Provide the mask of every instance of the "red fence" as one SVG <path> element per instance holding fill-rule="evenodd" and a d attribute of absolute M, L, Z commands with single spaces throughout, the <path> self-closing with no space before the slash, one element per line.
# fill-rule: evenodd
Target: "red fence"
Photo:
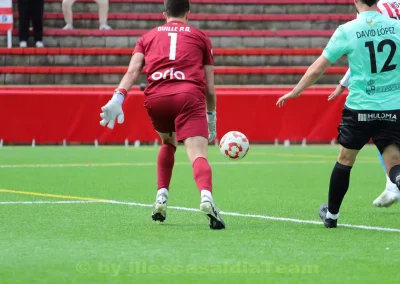
<path fill-rule="evenodd" d="M 101 143 L 122 143 L 126 138 L 130 141 L 153 142 L 157 137 L 152 127 L 143 105 L 145 98 L 141 91 L 132 91 L 124 103 L 125 121 L 124 125 L 116 125 L 114 130 L 105 129 L 99 125 L 100 117 L 100 108 L 111 98 L 113 88 L 13 88 L 0 88 L 0 104 L 1 108 L 0 131 L 0 138 L 6 143 L 29 143 L 34 139 L 39 143 L 61 143 L 65 138 L 68 142 L 93 143 L 96 138 Z M 217 90 L 218 96 L 218 137 L 231 130 L 237 130 L 246 134 L 252 142 L 271 142 L 276 139 L 283 140 L 300 141 L 305 138 L 310 142 L 329 142 L 337 136 L 337 127 L 339 123 L 344 102 L 344 97 L 332 102 L 326 100 L 333 88 L 321 87 L 306 91 L 300 99 L 289 102 L 287 106 L 281 109 L 277 108 L 275 104 L 278 97 L 288 91 L 288 88 L 221 88 Z"/>

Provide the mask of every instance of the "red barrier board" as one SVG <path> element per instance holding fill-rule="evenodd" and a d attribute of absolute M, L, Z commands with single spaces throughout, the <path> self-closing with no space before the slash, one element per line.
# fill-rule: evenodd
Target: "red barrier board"
<path fill-rule="evenodd" d="M 33 138 L 38 143 L 61 143 L 65 138 L 68 142 L 93 143 L 96 138 L 101 143 L 123 143 L 125 139 L 132 141 L 138 140 L 152 143 L 157 138 L 143 105 L 145 98 L 141 92 L 137 91 L 131 92 L 124 103 L 125 121 L 124 125 L 117 125 L 113 131 L 99 126 L 100 116 L 100 108 L 110 99 L 112 92 L 108 90 L 98 91 L 92 88 L 85 91 L 69 90 L 54 92 L 50 91 L 34 92 L 22 88 L 8 89 L 2 88 L 0 94 L 0 105 L 2 109 L 2 118 L 0 122 L 0 138 L 6 143 L 31 143 Z M 248 89 L 228 89 L 218 92 L 218 137 L 220 138 L 228 131 L 237 130 L 246 134 L 252 142 L 272 142 L 276 139 L 283 140 L 300 141 L 305 138 L 310 142 L 329 142 L 337 136 L 337 129 L 340 119 L 345 97 L 332 102 L 327 102 L 327 97 L 332 90 L 330 88 L 312 89 L 299 99 L 291 101 L 282 109 L 277 108 L 275 104 L 279 96 L 290 90 L 285 88 L 268 90 L 258 89 L 252 91 Z"/>

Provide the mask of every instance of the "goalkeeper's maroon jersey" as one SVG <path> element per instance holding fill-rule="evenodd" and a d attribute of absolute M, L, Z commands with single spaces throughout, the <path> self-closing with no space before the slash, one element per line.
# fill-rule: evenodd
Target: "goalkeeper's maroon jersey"
<path fill-rule="evenodd" d="M 145 71 L 147 75 L 148 84 L 144 92 L 146 96 L 153 97 L 184 93 L 192 93 L 205 101 L 205 89 L 206 87 L 204 69 L 204 65 L 214 65 L 211 41 L 204 33 L 199 30 L 180 21 L 172 21 L 150 31 L 140 38 L 135 47 L 134 53 L 142 53 L 145 57 Z"/>

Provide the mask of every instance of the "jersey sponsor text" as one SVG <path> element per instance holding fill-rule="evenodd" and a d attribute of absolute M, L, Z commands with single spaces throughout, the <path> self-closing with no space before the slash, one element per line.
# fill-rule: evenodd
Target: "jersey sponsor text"
<path fill-rule="evenodd" d="M 172 79 L 181 80 L 185 80 L 185 75 L 183 72 L 179 71 L 174 71 L 174 67 L 163 72 L 156 72 L 151 75 L 152 79 L 156 81 L 163 79 Z"/>

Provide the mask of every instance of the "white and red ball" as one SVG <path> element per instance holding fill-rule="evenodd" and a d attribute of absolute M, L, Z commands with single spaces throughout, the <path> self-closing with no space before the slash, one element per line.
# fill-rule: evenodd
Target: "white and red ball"
<path fill-rule="evenodd" d="M 234 160 L 239 160 L 245 157 L 249 150 L 250 145 L 248 140 L 246 136 L 242 133 L 237 131 L 231 131 L 224 135 L 220 142 L 220 150 L 223 156 L 224 156 L 229 159 Z"/>

